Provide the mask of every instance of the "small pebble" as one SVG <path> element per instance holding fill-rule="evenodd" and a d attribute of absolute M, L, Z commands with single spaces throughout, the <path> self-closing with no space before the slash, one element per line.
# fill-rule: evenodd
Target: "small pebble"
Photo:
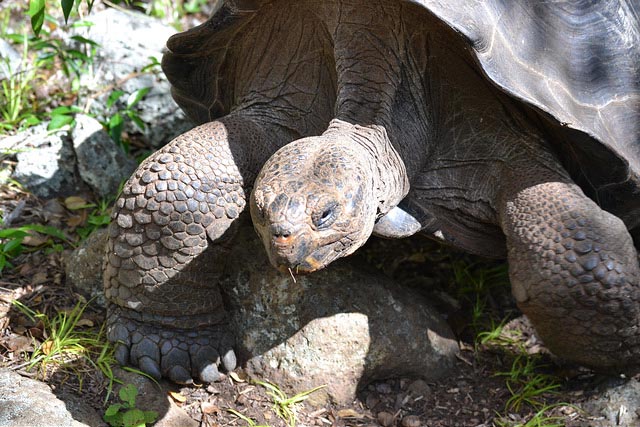
<path fill-rule="evenodd" d="M 389 394 L 393 391 L 389 383 L 383 382 L 384 383 L 380 383 L 376 384 L 376 389 L 379 393 L 384 394 Z"/>
<path fill-rule="evenodd" d="M 393 415 L 387 412 L 382 412 L 378 413 L 377 418 L 379 423 L 384 427 L 389 427 L 394 425 L 395 419 Z"/>
<path fill-rule="evenodd" d="M 368 409 L 373 410 L 376 405 L 380 402 L 380 399 L 373 393 L 369 393 L 366 398 L 365 402 Z"/>
<path fill-rule="evenodd" d="M 410 416 L 405 416 L 402 420 L 402 426 L 405 427 L 419 427 L 421 424 L 420 420 L 417 416 L 413 415 L 408 415 Z"/>
<path fill-rule="evenodd" d="M 413 382 L 408 386 L 407 390 L 414 398 L 421 396 L 426 397 L 431 393 L 431 389 L 427 382 L 420 379 Z"/>

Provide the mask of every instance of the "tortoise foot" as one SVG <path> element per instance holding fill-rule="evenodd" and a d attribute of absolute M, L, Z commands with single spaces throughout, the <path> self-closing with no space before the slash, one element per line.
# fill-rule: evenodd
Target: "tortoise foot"
<path fill-rule="evenodd" d="M 233 349 L 234 335 L 223 325 L 207 324 L 207 316 L 188 316 L 178 317 L 143 314 L 112 305 L 108 309 L 107 328 L 107 338 L 116 345 L 115 356 L 120 364 L 133 366 L 157 379 L 163 377 L 180 384 L 189 384 L 195 380 L 208 383 L 218 381 L 221 377 L 220 370 L 231 371 L 236 368 L 236 356 Z M 181 325 L 193 325 L 183 328 L 167 325 Z"/>

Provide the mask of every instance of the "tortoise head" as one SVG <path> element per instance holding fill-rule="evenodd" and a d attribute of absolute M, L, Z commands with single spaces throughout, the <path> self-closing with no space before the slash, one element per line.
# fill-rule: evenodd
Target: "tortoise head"
<path fill-rule="evenodd" d="M 277 151 L 264 165 L 255 183 L 250 202 L 251 213 L 255 229 L 261 237 L 272 264 L 283 272 L 288 268 L 297 273 L 307 273 L 323 268 L 336 259 L 351 254 L 365 242 L 371 233 L 376 217 L 378 205 L 374 192 L 374 178 L 371 166 L 358 147 L 346 142 L 323 136 L 306 138 L 293 142 Z"/>

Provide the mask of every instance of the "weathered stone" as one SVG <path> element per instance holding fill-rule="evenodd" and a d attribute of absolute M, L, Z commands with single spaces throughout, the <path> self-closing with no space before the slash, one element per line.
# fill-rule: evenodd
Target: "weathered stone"
<path fill-rule="evenodd" d="M 94 298 L 95 303 L 102 307 L 106 307 L 106 301 L 104 296 L 102 280 L 103 276 L 102 272 L 106 243 L 108 236 L 107 228 L 94 231 L 80 246 L 64 258 L 65 270 L 67 284 L 74 287 L 87 298 Z"/>
<path fill-rule="evenodd" d="M 305 276 L 293 276 L 277 272 L 269 263 L 260 242 L 250 228 L 242 228 L 229 257 L 228 273 L 222 280 L 222 288 L 228 295 L 233 329 L 237 335 L 240 354 L 247 354 L 247 372 L 260 378 L 268 378 L 287 391 L 297 393 L 322 385 L 328 385 L 310 397 L 311 403 L 324 404 L 328 400 L 341 405 L 353 401 L 357 387 L 374 379 L 405 375 L 418 376 L 434 380 L 450 372 L 458 347 L 449 328 L 427 301 L 407 288 L 401 288 L 383 276 L 364 272 L 349 259 L 336 262 L 327 269 Z"/>
<path fill-rule="evenodd" d="M 603 420 L 601 423 L 593 423 L 597 426 L 610 426 L 633 427 L 640 425 L 640 382 L 634 378 L 621 384 L 615 385 L 611 385 L 603 391 L 596 394 L 581 405 L 581 409 L 596 419 Z"/>
<path fill-rule="evenodd" d="M 72 131 L 73 146 L 76 154 L 78 169 L 81 178 L 94 192 L 98 196 L 104 198 L 116 193 L 121 182 L 129 177 L 133 172 L 137 165 L 135 161 L 127 156 L 114 142 L 96 119 L 79 113 L 75 118 L 76 124 Z"/>
<path fill-rule="evenodd" d="M 320 385 L 328 386 L 311 396 L 310 403 L 321 404 L 329 401 L 344 404 L 354 399 L 357 388 L 371 380 L 393 376 L 412 375 L 434 380 L 446 374 L 453 365 L 458 346 L 446 324 L 424 299 L 410 290 L 398 286 L 383 276 L 362 272 L 351 259 L 340 261 L 325 270 L 306 276 L 297 276 L 295 282 L 290 275 L 277 272 L 269 263 L 260 242 L 250 227 L 241 227 L 228 258 L 229 263 L 221 280 L 221 286 L 227 297 L 232 329 L 236 334 L 239 354 L 244 356 L 248 372 L 259 378 L 268 378 L 289 392 L 299 393 Z M 89 261 L 84 255 L 99 256 L 99 250 L 85 248 L 74 253 L 77 258 L 67 261 L 67 269 L 83 265 L 84 272 L 68 275 L 74 282 L 78 276 L 93 278 L 85 283 L 96 288 L 84 290 L 92 296 L 101 290 L 100 263 Z M 87 245 L 104 246 L 104 237 L 96 236 Z"/>
<path fill-rule="evenodd" d="M 0 368 L 0 426 L 26 427 L 51 426 L 60 426 L 81 427 L 89 425 L 95 427 L 106 425 L 98 414 L 79 398 L 63 402 L 57 398 L 46 384 L 35 380 L 23 377 L 8 369 Z"/>
<path fill-rule="evenodd" d="M 11 150 L 20 150 L 16 156 L 18 162 L 14 170 L 12 177 L 30 191 L 39 197 L 48 198 L 76 194 L 82 190 L 83 185 L 76 171 L 76 158 L 70 138 L 66 129 L 55 132 L 48 132 L 46 128 L 47 124 L 43 123 L 37 126 L 3 141 L 0 145 L 4 148 Z"/>

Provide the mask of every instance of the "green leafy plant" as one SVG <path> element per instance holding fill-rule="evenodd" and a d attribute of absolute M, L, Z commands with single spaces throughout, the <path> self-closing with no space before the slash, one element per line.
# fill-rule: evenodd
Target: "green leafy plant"
<path fill-rule="evenodd" d="M 274 403 L 272 408 L 277 415 L 287 423 L 290 427 L 294 427 L 296 422 L 295 406 L 308 398 L 310 394 L 327 386 L 323 385 L 314 388 L 289 397 L 278 387 L 270 382 L 254 380 L 254 383 L 263 387 L 267 390 L 267 392 L 272 398 Z"/>
<path fill-rule="evenodd" d="M 127 384 L 120 389 L 118 395 L 122 403 L 113 404 L 108 407 L 104 415 L 104 420 L 112 426 L 117 427 L 143 427 L 156 421 L 158 414 L 154 411 L 145 411 L 137 408 L 135 403 L 138 392 L 137 388 L 131 384 Z"/>
<path fill-rule="evenodd" d="M 36 68 L 27 65 L 28 54 L 27 56 L 28 47 L 26 43 L 23 43 L 23 51 L 21 64 L 21 69 L 17 70 L 11 69 L 9 60 L 6 60 L 8 75 L 1 83 L 0 100 L 0 130 L 12 130 L 20 127 L 23 125 L 31 126 L 36 124 L 40 121 L 30 107 L 30 98 L 33 93 L 33 86 L 36 79 Z"/>
<path fill-rule="evenodd" d="M 112 139 L 128 153 L 128 144 L 124 143 L 122 139 L 122 134 L 126 117 L 130 119 L 139 129 L 144 130 L 145 126 L 134 107 L 141 101 L 151 89 L 150 87 L 145 87 L 128 94 L 127 98 L 123 108 L 118 109 L 103 123 Z M 107 100 L 106 107 L 109 109 L 113 107 L 119 99 L 127 95 L 123 90 L 114 90 Z"/>
<path fill-rule="evenodd" d="M 12 268 L 14 267 L 9 260 L 21 254 L 24 248 L 22 244 L 23 239 L 29 234 L 24 231 L 14 228 L 0 230 L 0 275 L 5 267 Z"/>
<path fill-rule="evenodd" d="M 31 19 L 31 25 L 33 30 L 36 35 L 39 35 L 42 29 L 46 15 L 47 0 L 29 0 L 29 9 L 28 14 Z M 79 6 L 84 1 L 80 0 L 60 0 L 60 6 L 64 16 L 65 22 L 67 22 L 74 8 Z M 89 12 L 94 4 L 94 0 L 85 0 L 84 2 L 87 6 Z"/>
<path fill-rule="evenodd" d="M 40 107 L 34 88 L 38 81 L 45 78 L 46 70 L 61 70 L 69 80 L 72 92 L 76 92 L 79 87 L 80 77 L 88 71 L 98 44 L 93 41 L 78 35 L 70 37 L 75 46 L 69 46 L 66 41 L 49 35 L 48 31 L 43 31 L 41 36 L 11 33 L 3 34 L 4 38 L 14 43 L 22 46 L 23 52 L 20 71 L 10 72 L 8 77 L 2 81 L 0 93 L 0 128 L 8 131 L 36 125 L 49 115 L 51 120 L 48 126 L 48 130 L 54 130 L 73 123 L 74 114 L 81 111 L 80 107 L 70 106 L 60 106 L 47 113 L 45 108 Z M 53 97 L 62 97 L 64 93 L 55 93 Z"/>
<path fill-rule="evenodd" d="M 487 325 L 494 324 L 496 320 L 491 317 L 491 313 L 487 309 L 488 302 L 492 297 L 492 291 L 499 288 L 508 288 L 509 284 L 507 265 L 499 265 L 491 268 L 487 268 L 481 264 L 469 264 L 462 261 L 455 261 L 451 263 L 454 276 L 455 289 L 459 298 L 463 300 L 468 301 L 472 308 L 471 327 L 475 335 L 485 328 L 486 330 Z"/>
<path fill-rule="evenodd" d="M 45 248 L 49 251 L 61 251 L 63 248 L 62 244 L 53 239 L 55 239 L 71 245 L 73 244 L 63 232 L 57 228 L 40 224 L 30 224 L 19 227 L 3 229 L 0 230 L 0 274 L 5 267 L 14 268 L 9 260 L 21 254 L 26 249 L 22 242 L 29 236 L 34 236 L 35 232 L 46 237 L 38 241 L 37 247 L 40 249 Z"/>
<path fill-rule="evenodd" d="M 67 204 L 67 208 L 71 210 L 92 209 L 87 218 L 85 225 L 76 229 L 76 232 L 81 239 L 86 239 L 94 230 L 107 226 L 110 222 L 110 206 L 113 201 L 113 198 L 109 199 L 102 199 L 95 204 L 93 203 L 84 203 L 76 205 Z"/>

